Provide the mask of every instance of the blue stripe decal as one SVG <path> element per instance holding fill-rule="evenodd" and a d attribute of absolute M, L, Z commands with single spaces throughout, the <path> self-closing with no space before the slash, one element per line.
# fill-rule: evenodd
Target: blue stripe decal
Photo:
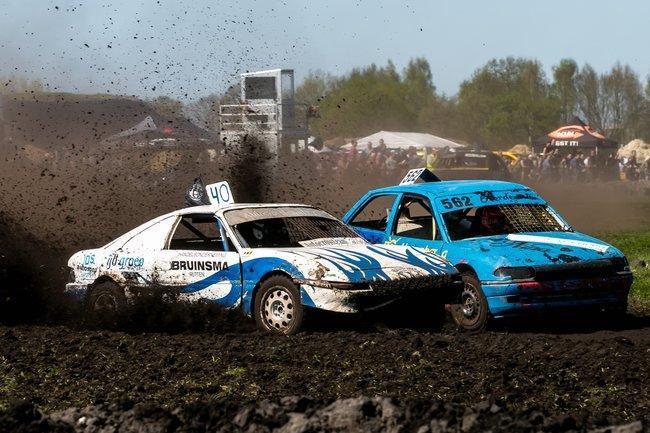
<path fill-rule="evenodd" d="M 301 253 L 301 255 L 313 254 L 316 258 L 321 257 L 328 260 L 347 277 L 350 282 L 354 282 L 380 280 L 387 280 L 391 278 L 384 272 L 381 264 L 374 258 L 368 255 L 353 251 L 332 248 L 327 250 L 320 250 L 316 253 Z M 340 263 L 342 260 L 350 269 Z"/>
<path fill-rule="evenodd" d="M 414 254 L 411 249 L 406 249 L 404 253 L 399 252 L 392 249 L 387 249 L 377 245 L 367 247 L 369 250 L 375 253 L 388 258 L 413 265 L 436 275 L 450 270 L 450 266 L 440 262 L 432 258 L 430 258 L 426 255 L 427 259 L 422 259 Z"/>
<path fill-rule="evenodd" d="M 249 315 L 252 313 L 253 301 L 253 292 L 256 286 L 263 277 L 269 273 L 275 271 L 281 271 L 289 275 L 294 278 L 304 278 L 303 273 L 294 265 L 287 260 L 275 257 L 265 257 L 263 258 L 258 258 L 243 262 L 242 267 L 242 271 L 244 282 L 242 300 L 243 310 L 245 314 Z M 307 296 L 307 298 L 302 298 L 301 302 L 307 306 L 307 300 L 312 303 L 314 302 Z"/>
<path fill-rule="evenodd" d="M 236 306 L 240 300 L 241 292 L 241 278 L 239 265 L 234 265 L 225 270 L 221 270 L 203 279 L 187 285 L 182 288 L 181 293 L 194 293 L 205 289 L 213 285 L 223 281 L 227 281 L 231 282 L 231 289 L 224 297 L 215 299 L 206 299 L 212 302 L 216 302 L 228 308 Z"/>

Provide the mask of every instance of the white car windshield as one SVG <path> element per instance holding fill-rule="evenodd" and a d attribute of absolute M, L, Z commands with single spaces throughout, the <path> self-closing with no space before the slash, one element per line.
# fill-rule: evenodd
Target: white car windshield
<path fill-rule="evenodd" d="M 355 244 L 361 244 L 366 243 L 356 233 L 339 221 L 331 217 L 311 216 L 293 216 L 289 217 L 269 218 L 243 222 L 232 226 L 243 247 L 248 248 L 273 248 L 296 247 L 310 247 Z"/>
<path fill-rule="evenodd" d="M 564 231 L 571 230 L 546 205 L 530 204 L 510 204 L 508 205 L 495 205 L 469 208 L 443 213 L 442 216 L 451 240 L 457 240 L 487 236 L 521 233 Z"/>

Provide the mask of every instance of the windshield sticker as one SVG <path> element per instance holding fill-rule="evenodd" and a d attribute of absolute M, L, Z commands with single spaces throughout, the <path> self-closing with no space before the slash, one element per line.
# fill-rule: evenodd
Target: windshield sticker
<path fill-rule="evenodd" d="M 363 239 L 359 238 L 346 237 L 344 238 L 322 238 L 302 241 L 298 243 L 303 247 L 321 247 L 334 246 L 357 245 L 365 245 L 366 243 Z"/>
<path fill-rule="evenodd" d="M 558 238 L 543 236 L 516 234 L 507 234 L 507 239 L 515 241 L 544 243 L 551 244 L 575 247 L 594 250 L 603 253 L 609 249 L 609 246 L 592 242 Z"/>
<path fill-rule="evenodd" d="M 487 203 L 497 201 L 505 201 L 528 200 L 537 200 L 541 201 L 541 199 L 533 193 L 524 191 L 522 192 L 518 191 L 514 191 L 496 192 L 487 190 L 489 191 L 481 191 L 476 194 L 480 194 L 480 199 L 481 203 Z"/>

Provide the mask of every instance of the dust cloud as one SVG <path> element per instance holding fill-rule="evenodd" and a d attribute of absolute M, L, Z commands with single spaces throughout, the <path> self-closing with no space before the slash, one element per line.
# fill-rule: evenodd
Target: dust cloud
<path fill-rule="evenodd" d="M 182 206 L 185 190 L 199 174 L 208 182 L 228 179 L 238 202 L 290 202 L 317 205 L 340 217 L 368 189 L 398 183 L 400 175 L 394 179 L 366 170 L 342 175 L 318 162 L 321 157 L 310 152 L 290 154 L 276 160 L 260 150 L 261 144 L 251 139 L 242 146 L 222 146 L 217 138 L 178 118 L 156 118 L 182 138 L 172 147 L 144 145 L 124 139 L 114 139 L 115 132 L 128 129 L 151 113 L 150 107 L 138 100 L 114 98 L 83 98 L 72 95 L 48 95 L 46 99 L 24 98 L 5 99 L 3 115 L 8 125 L 0 151 L 0 263 L 3 290 L 11 292 L 10 298 L 23 297 L 35 300 L 29 314 L 40 315 L 38 298 L 51 298 L 62 290 L 67 276 L 66 258 L 79 249 L 98 247 L 128 230 L 154 217 Z M 590 233 L 646 228 L 650 226 L 650 191 L 632 183 L 613 183 L 574 185 L 552 183 L 534 186 L 578 229 Z"/>

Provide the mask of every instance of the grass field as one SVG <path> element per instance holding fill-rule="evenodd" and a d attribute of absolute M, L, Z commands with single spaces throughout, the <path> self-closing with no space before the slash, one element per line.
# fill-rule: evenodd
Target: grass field
<path fill-rule="evenodd" d="M 632 311 L 642 311 L 650 314 L 650 231 L 632 232 L 625 232 L 601 234 L 598 237 L 610 243 L 620 249 L 627 257 L 634 273 L 634 281 L 630 295 L 630 306 Z M 640 263 L 645 261 L 645 267 Z"/>

